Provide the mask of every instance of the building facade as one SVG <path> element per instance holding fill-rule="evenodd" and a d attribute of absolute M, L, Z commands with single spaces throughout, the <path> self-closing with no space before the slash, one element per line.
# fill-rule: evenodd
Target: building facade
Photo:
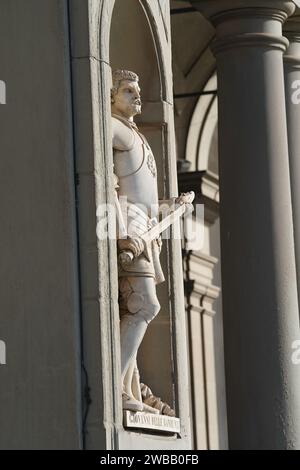
<path fill-rule="evenodd" d="M 299 263 L 298 141 L 300 69 L 298 1 L 279 0 L 197 0 L 193 1 L 141 0 L 2 0 L 0 20 L 1 101 L 2 275 L 0 302 L 0 340 L 6 355 L 0 366 L 0 449 L 300 449 L 300 372 L 292 356 L 299 339 L 298 277 Z M 139 366 L 142 380 L 175 409 L 181 423 L 180 434 L 156 433 L 124 428 L 121 398 L 117 257 L 115 240 L 97 238 L 98 206 L 113 203 L 114 192 L 110 97 L 111 71 L 120 67 L 139 74 L 144 110 L 136 122 L 149 141 L 156 158 L 160 198 L 176 196 L 178 191 L 195 190 L 197 203 L 204 204 L 204 221 L 198 226 L 203 235 L 202 244 L 184 243 L 174 238 L 165 241 L 161 257 L 166 281 L 158 290 L 161 312 L 151 325 L 139 351 Z"/>

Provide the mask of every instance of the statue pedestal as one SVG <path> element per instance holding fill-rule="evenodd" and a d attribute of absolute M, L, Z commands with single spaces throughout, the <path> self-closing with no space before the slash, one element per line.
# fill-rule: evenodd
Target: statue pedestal
<path fill-rule="evenodd" d="M 155 415 L 150 413 L 138 412 L 132 412 L 126 410 L 123 415 L 124 417 L 124 427 L 129 428 L 153 430 L 161 432 L 176 433 L 180 433 L 180 420 L 181 419 L 164 415 Z"/>

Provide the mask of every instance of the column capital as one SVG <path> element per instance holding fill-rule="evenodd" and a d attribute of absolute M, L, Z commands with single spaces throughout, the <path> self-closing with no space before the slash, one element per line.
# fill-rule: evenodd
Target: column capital
<path fill-rule="evenodd" d="M 288 17 L 294 13 L 296 6 L 295 2 L 290 0 L 191 0 L 192 5 L 204 14 L 216 28 L 216 39 L 212 45 L 212 49 L 216 54 L 232 48 L 241 47 L 257 47 L 281 50 L 283 53 L 288 48 L 288 40 L 282 36 L 282 24 L 286 21 Z"/>
<path fill-rule="evenodd" d="M 267 10 L 264 15 L 268 12 L 271 15 L 279 15 L 283 21 L 294 12 L 296 6 L 300 6 L 300 0 L 190 0 L 190 3 L 207 17 L 215 22 L 220 15 L 237 15 L 238 13 L 243 16 L 248 14 L 253 16 L 260 15 L 262 10 Z"/>

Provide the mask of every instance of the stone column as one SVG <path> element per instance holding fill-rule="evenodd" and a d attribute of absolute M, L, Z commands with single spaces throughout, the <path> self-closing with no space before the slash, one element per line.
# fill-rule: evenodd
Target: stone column
<path fill-rule="evenodd" d="M 283 54 L 289 43 L 282 35 L 282 24 L 295 9 L 292 1 L 260 0 L 210 0 L 191 2 L 209 17 L 216 28 L 216 39 L 212 46 L 217 59 L 219 114 L 219 139 L 222 267 L 226 372 L 228 411 L 229 443 L 231 449 L 285 449 L 300 448 L 300 368 L 291 363 L 292 342 L 299 337 L 299 324 L 288 155 L 283 65 Z"/>
<path fill-rule="evenodd" d="M 284 36 L 288 38 L 289 42 L 289 46 L 284 55 L 284 67 L 286 94 L 287 121 L 288 127 L 289 156 L 293 214 L 294 231 L 297 275 L 298 283 L 298 298 L 300 302 L 300 9 L 297 9 L 295 13 L 284 25 Z"/>

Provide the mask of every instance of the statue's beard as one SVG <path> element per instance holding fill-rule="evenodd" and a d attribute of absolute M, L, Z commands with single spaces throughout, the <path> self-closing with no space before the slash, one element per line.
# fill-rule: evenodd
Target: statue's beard
<path fill-rule="evenodd" d="M 140 114 L 141 114 L 141 105 L 139 104 L 132 104 L 130 107 L 130 109 L 133 111 L 131 112 L 135 114 L 133 115 Z"/>

